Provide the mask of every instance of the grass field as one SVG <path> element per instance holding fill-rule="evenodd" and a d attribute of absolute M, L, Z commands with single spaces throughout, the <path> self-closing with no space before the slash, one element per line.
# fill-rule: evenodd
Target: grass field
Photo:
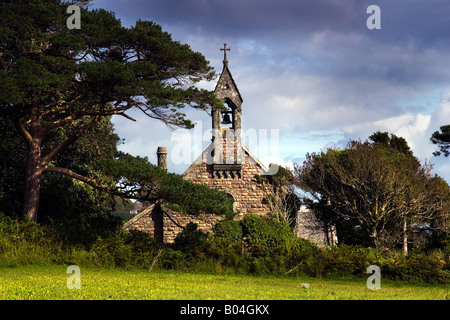
<path fill-rule="evenodd" d="M 131 271 L 85 268 L 81 268 L 81 289 L 68 289 L 67 284 L 68 275 L 66 266 L 27 266 L 29 267 L 0 268 L 0 299 L 159 299 L 204 300 L 209 299 L 265 299 L 269 300 L 340 299 L 450 299 L 450 285 L 413 284 L 401 282 L 390 281 L 381 279 L 381 290 L 373 291 L 366 287 L 366 279 L 362 278 L 328 279 L 306 278 L 287 278 L 222 275 L 196 274 L 173 271 Z"/>

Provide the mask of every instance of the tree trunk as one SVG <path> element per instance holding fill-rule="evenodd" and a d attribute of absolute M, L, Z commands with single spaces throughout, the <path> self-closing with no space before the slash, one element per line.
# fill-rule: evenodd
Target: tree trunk
<path fill-rule="evenodd" d="M 404 256 L 407 256 L 408 254 L 408 248 L 407 241 L 408 243 L 407 232 L 407 225 L 406 216 L 403 221 L 403 252 Z"/>
<path fill-rule="evenodd" d="M 24 215 L 25 219 L 30 220 L 36 221 L 37 217 L 39 202 L 39 194 L 40 192 L 43 168 L 40 164 L 40 143 L 33 143 L 33 145 L 28 147 L 27 152 L 27 162 L 25 176 L 24 204 Z"/>
<path fill-rule="evenodd" d="M 374 248 L 378 248 L 379 246 L 378 240 L 378 236 L 377 232 L 376 227 L 375 227 L 368 229 L 369 241 L 369 245 Z"/>
<path fill-rule="evenodd" d="M 369 246 L 374 248 L 378 248 L 379 247 L 378 244 L 378 239 L 375 237 L 377 236 L 369 235 Z"/>

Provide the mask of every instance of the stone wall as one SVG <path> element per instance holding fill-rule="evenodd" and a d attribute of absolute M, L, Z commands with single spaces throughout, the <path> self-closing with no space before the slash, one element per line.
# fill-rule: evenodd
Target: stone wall
<path fill-rule="evenodd" d="M 234 210 L 239 212 L 237 219 L 241 219 L 248 213 L 253 213 L 259 215 L 267 214 L 269 210 L 269 205 L 265 203 L 264 199 L 270 191 L 270 186 L 266 183 L 259 183 L 254 175 L 260 175 L 262 169 L 253 156 L 249 154 L 247 150 L 244 150 L 243 159 L 241 166 L 241 178 L 234 177 L 222 178 L 213 178 L 213 164 L 207 164 L 205 153 L 192 165 L 188 168 L 184 174 L 185 179 L 189 180 L 195 183 L 205 184 L 212 188 L 218 188 L 225 191 L 233 197 L 234 201 Z"/>
<path fill-rule="evenodd" d="M 131 219 L 124 225 L 124 230 L 138 230 L 146 233 L 151 237 L 161 242 L 168 243 L 173 243 L 176 236 L 190 222 L 196 223 L 198 225 L 198 229 L 206 232 L 210 232 L 212 228 L 222 217 L 211 214 L 204 214 L 196 216 L 188 216 L 180 213 L 165 209 L 162 209 L 158 206 L 153 204 Z"/>
<path fill-rule="evenodd" d="M 296 219 L 296 225 L 294 229 L 294 234 L 298 237 L 310 240 L 311 241 L 319 246 L 336 245 L 337 243 L 337 237 L 335 228 L 328 229 L 319 222 L 311 211 L 307 209 L 303 209 L 298 211 Z"/>
<path fill-rule="evenodd" d="M 223 218 L 216 215 L 210 214 L 204 214 L 197 216 L 189 216 L 181 214 L 176 212 L 171 211 L 165 213 L 163 219 L 164 226 L 163 231 L 164 236 L 163 239 L 164 243 L 172 243 L 177 235 L 181 232 L 186 225 L 190 222 L 196 223 L 198 226 L 198 230 L 201 230 L 205 232 L 211 232 L 212 228 L 217 222 Z"/>
<path fill-rule="evenodd" d="M 269 205 L 263 201 L 270 191 L 270 186 L 266 183 L 258 182 L 254 175 L 260 175 L 262 171 L 262 166 L 254 156 L 250 153 L 246 147 L 242 147 L 243 153 L 240 176 L 232 175 L 222 178 L 215 178 L 213 175 L 213 164 L 206 164 L 206 152 L 203 152 L 197 161 L 188 168 L 184 174 L 184 178 L 195 183 L 205 184 L 212 188 L 218 188 L 226 192 L 234 198 L 233 210 L 239 212 L 236 219 L 241 219 L 248 213 L 263 215 L 267 214 L 269 210 Z M 135 229 L 145 232 L 159 241 L 166 243 L 172 243 L 177 235 L 190 222 L 198 223 L 198 229 L 206 232 L 210 232 L 215 223 L 224 217 L 211 214 L 204 214 L 196 216 L 188 216 L 166 209 L 162 209 L 157 205 L 153 204 L 144 210 L 125 224 L 124 229 L 127 230 Z"/>
<path fill-rule="evenodd" d="M 175 238 L 190 221 L 198 225 L 198 229 L 206 232 L 210 232 L 215 224 L 223 218 L 219 216 L 210 214 L 204 214 L 197 216 L 189 216 L 168 210 L 161 210 L 157 205 L 151 205 L 126 223 L 123 228 L 126 230 L 138 230 L 147 233 L 151 237 L 161 242 L 168 243 L 173 243 Z M 302 238 L 310 240 L 320 246 L 337 245 L 337 238 L 335 229 L 325 230 L 315 218 L 312 212 L 308 210 L 300 210 L 297 215 L 296 226 L 294 230 L 295 235 Z"/>
<path fill-rule="evenodd" d="M 152 204 L 144 209 L 143 211 L 128 221 L 124 224 L 123 229 L 128 231 L 131 230 L 136 230 L 147 233 L 151 237 L 161 242 L 163 241 L 163 213 L 159 206 Z"/>

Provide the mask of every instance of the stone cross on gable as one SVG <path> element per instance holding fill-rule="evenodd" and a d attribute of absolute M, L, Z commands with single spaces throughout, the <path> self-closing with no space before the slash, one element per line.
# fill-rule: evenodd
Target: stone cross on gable
<path fill-rule="evenodd" d="M 227 56 L 227 52 L 225 51 L 230 51 L 230 48 L 227 48 L 227 44 L 225 42 L 224 44 L 224 48 L 220 48 L 221 51 L 224 51 L 224 58 L 223 62 L 226 66 L 228 63 Z"/>

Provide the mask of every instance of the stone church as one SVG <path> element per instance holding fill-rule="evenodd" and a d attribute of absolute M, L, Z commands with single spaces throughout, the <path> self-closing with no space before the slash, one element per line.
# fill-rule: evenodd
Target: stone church
<path fill-rule="evenodd" d="M 216 86 L 215 91 L 216 96 L 223 102 L 225 108 L 212 108 L 212 142 L 187 169 L 183 174 L 184 178 L 195 183 L 200 183 L 223 190 L 233 199 L 233 209 L 238 212 L 236 219 L 241 219 L 246 213 L 252 213 L 263 216 L 269 212 L 269 205 L 265 199 L 272 189 L 270 185 L 262 179 L 257 179 L 258 176 L 267 174 L 269 170 L 258 159 L 241 141 L 241 124 L 243 99 L 228 66 L 227 51 L 226 43 L 220 50 L 224 51 L 223 69 Z M 136 229 L 147 233 L 159 241 L 165 243 L 173 242 L 177 234 L 190 222 L 197 223 L 200 230 L 209 231 L 221 217 L 211 214 L 205 214 L 197 216 L 188 216 L 172 211 L 157 204 L 152 204 L 130 220 L 124 226 L 125 230 Z M 335 235 L 328 232 L 318 232 L 306 227 L 310 220 L 310 214 L 304 210 L 299 212 L 295 231 L 298 236 L 310 239 L 319 244 L 325 245 L 334 242 Z M 167 170 L 167 151 L 165 147 L 159 147 L 157 153 L 159 166 Z"/>

